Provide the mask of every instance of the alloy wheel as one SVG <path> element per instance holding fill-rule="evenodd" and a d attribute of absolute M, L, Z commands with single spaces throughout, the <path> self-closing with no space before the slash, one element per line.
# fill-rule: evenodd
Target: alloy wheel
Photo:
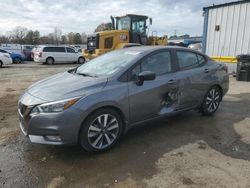
<path fill-rule="evenodd" d="M 81 57 L 80 57 L 78 61 L 78 63 L 83 64 L 85 61 L 85 59 Z"/>
<path fill-rule="evenodd" d="M 212 113 L 212 112 L 216 111 L 219 105 L 220 101 L 220 92 L 217 90 L 213 88 L 213 89 L 210 90 L 206 98 L 206 104 L 208 112 Z"/>
<path fill-rule="evenodd" d="M 116 139 L 119 133 L 119 129 L 120 129 L 119 123 L 116 117 L 110 114 L 101 114 L 103 115 L 99 115 L 96 119 L 94 119 L 88 129 L 88 135 L 87 133 L 89 144 L 90 142 L 91 146 L 97 149 L 102 149 L 106 148 L 112 144 Z"/>

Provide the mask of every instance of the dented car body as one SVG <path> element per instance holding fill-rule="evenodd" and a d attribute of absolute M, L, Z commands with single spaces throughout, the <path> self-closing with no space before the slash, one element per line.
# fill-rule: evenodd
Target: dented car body
<path fill-rule="evenodd" d="M 103 137 L 97 135 L 95 142 L 90 140 L 96 135 L 89 135 L 89 139 L 84 140 L 80 142 L 89 142 L 90 147 L 83 147 L 88 150 L 91 147 L 97 150 L 105 149 L 112 145 L 119 138 L 120 132 L 123 132 L 134 125 L 170 115 L 183 111 L 193 109 L 207 108 L 202 111 L 212 113 L 216 111 L 222 98 L 228 90 L 229 81 L 225 66 L 215 62 L 204 54 L 189 49 L 177 47 L 132 47 L 111 52 L 97 58 L 76 68 L 63 73 L 58 74 L 34 84 L 20 97 L 19 106 L 20 125 L 25 135 L 29 137 L 31 142 L 49 144 L 75 144 L 79 142 L 82 133 L 87 119 L 101 109 L 112 109 L 109 117 L 114 117 L 111 123 L 117 119 L 117 126 L 119 130 L 110 134 L 114 140 L 110 140 L 103 130 Z M 101 117 L 106 117 L 109 113 L 104 111 L 102 116 L 99 111 L 97 114 L 100 121 Z M 100 132 L 100 129 L 92 127 L 92 131 Z M 90 130 L 86 130 L 86 135 L 90 134 Z M 123 120 L 119 123 L 119 119 Z"/>

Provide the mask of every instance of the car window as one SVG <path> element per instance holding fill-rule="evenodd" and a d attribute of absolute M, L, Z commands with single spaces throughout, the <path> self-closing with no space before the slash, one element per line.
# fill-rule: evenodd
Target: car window
<path fill-rule="evenodd" d="M 0 49 L 0 52 L 3 53 L 9 53 L 7 51 L 3 50 Z"/>
<path fill-rule="evenodd" d="M 89 62 L 85 63 L 79 67 L 77 69 L 75 73 L 80 74 L 86 74 L 98 76 L 107 76 L 112 75 L 119 71 L 124 70 L 126 66 L 127 66 L 134 61 L 133 60 L 137 58 L 140 54 L 140 52 L 132 51 L 122 51 L 119 50 L 115 51 L 109 52 L 91 60 Z"/>
<path fill-rule="evenodd" d="M 43 50 L 43 52 L 65 52 L 65 47 L 45 47 Z"/>
<path fill-rule="evenodd" d="M 196 54 L 191 52 L 183 51 L 177 51 L 177 56 L 179 64 L 179 66 L 181 70 L 185 69 L 189 69 L 197 67 L 200 65 Z M 201 59 L 200 59 L 201 61 L 203 60 Z"/>
<path fill-rule="evenodd" d="M 56 47 L 54 48 L 55 52 L 65 52 L 65 47 Z"/>
<path fill-rule="evenodd" d="M 70 48 L 66 47 L 68 48 L 66 48 L 68 53 L 76 53 L 74 49 Z"/>
<path fill-rule="evenodd" d="M 53 52 L 53 47 L 45 47 L 43 50 L 43 52 Z"/>
<path fill-rule="evenodd" d="M 199 65 L 201 65 L 205 63 L 206 62 L 206 58 L 205 60 L 204 56 L 197 54 L 198 62 Z"/>
<path fill-rule="evenodd" d="M 147 71 L 151 71 L 155 73 L 156 75 L 160 75 L 171 72 L 171 57 L 170 52 L 166 51 L 164 52 L 160 52 L 156 54 L 154 54 L 150 56 L 145 59 L 137 66 L 133 69 L 133 73 L 135 74 L 139 74 L 140 72 Z"/>

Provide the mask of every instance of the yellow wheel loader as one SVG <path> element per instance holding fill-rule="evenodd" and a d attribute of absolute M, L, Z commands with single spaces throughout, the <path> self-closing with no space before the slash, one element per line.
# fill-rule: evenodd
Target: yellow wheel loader
<path fill-rule="evenodd" d="M 152 32 L 152 35 L 150 36 L 147 35 L 148 31 L 147 22 L 148 18 L 151 26 L 153 20 L 147 16 L 131 14 L 126 14 L 128 15 L 117 17 L 111 17 L 112 25 L 113 29 L 106 31 L 98 32 L 88 36 L 87 41 L 87 49 L 83 49 L 83 54 L 86 59 L 92 59 L 107 52 L 117 49 L 135 46 L 146 45 L 167 45 L 167 36 L 159 37 L 157 36 L 157 32 Z"/>

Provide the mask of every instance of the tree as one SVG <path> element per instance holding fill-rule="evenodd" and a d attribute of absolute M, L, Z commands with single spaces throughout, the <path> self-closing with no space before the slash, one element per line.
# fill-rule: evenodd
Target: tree
<path fill-rule="evenodd" d="M 74 41 L 73 39 L 74 43 L 75 44 L 82 44 L 81 34 L 79 33 L 75 33 L 74 36 Z"/>
<path fill-rule="evenodd" d="M 48 44 L 56 44 L 55 36 L 54 33 L 49 33 L 48 36 L 48 40 L 49 38 Z"/>
<path fill-rule="evenodd" d="M 75 33 L 71 32 L 67 34 L 68 42 L 69 44 L 73 44 L 74 42 L 74 34 Z"/>
<path fill-rule="evenodd" d="M 50 40 L 48 36 L 43 36 L 39 38 L 39 44 L 49 44 L 49 42 Z"/>
<path fill-rule="evenodd" d="M 9 43 L 10 41 L 9 37 L 2 35 L 0 37 L 0 43 Z"/>
<path fill-rule="evenodd" d="M 61 44 L 67 44 L 68 43 L 67 38 L 65 35 L 62 35 L 61 38 Z"/>
<path fill-rule="evenodd" d="M 34 32 L 31 30 L 29 30 L 26 35 L 24 39 L 24 43 L 29 44 L 34 44 Z"/>
<path fill-rule="evenodd" d="M 83 44 L 86 44 L 87 42 L 87 35 L 84 31 L 81 35 L 81 39 Z"/>
<path fill-rule="evenodd" d="M 105 31 L 108 30 L 112 30 L 112 23 L 103 23 L 99 24 L 95 30 L 95 32 Z"/>
<path fill-rule="evenodd" d="M 11 40 L 16 43 L 22 44 L 24 43 L 24 39 L 27 34 L 28 30 L 26 27 L 23 27 L 19 26 L 17 27 L 12 31 L 10 33 Z"/>
<path fill-rule="evenodd" d="M 39 43 L 40 36 L 40 32 L 37 30 L 36 29 L 33 33 L 33 43 L 34 45 L 38 45 Z"/>
<path fill-rule="evenodd" d="M 54 29 L 54 42 L 58 45 L 60 43 L 60 39 L 62 34 L 62 30 L 60 28 L 56 27 Z"/>

